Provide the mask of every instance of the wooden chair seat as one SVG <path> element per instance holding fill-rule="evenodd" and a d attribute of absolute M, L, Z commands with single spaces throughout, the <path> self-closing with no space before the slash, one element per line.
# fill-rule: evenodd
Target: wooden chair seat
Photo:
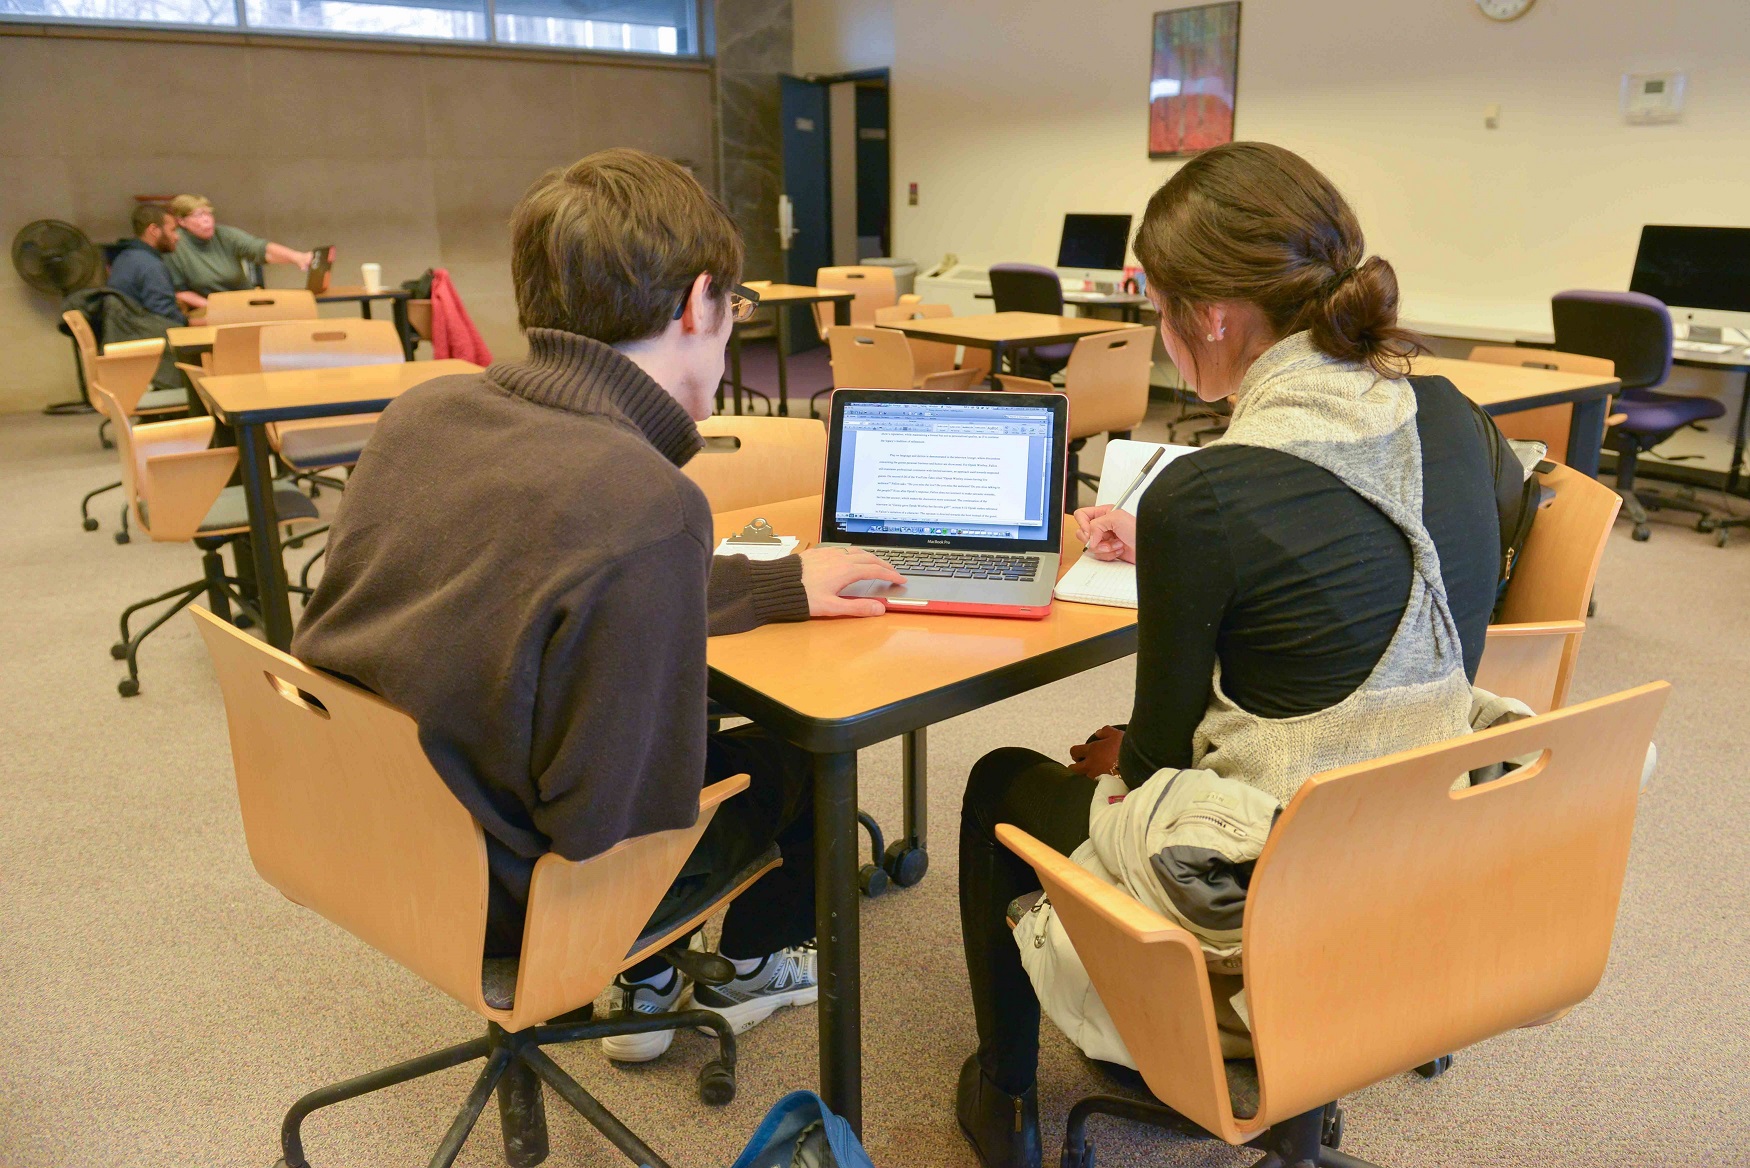
<path fill-rule="evenodd" d="M 233 485 L 223 489 L 195 530 L 195 536 L 202 537 L 243 533 L 249 530 L 247 502 L 242 485 Z M 275 487 L 274 497 L 280 524 L 314 520 L 320 517 L 316 505 L 303 493 L 289 487 Z M 149 501 L 141 498 L 138 508 L 141 523 L 149 529 L 151 522 Z"/>
<path fill-rule="evenodd" d="M 149 390 L 140 397 L 133 412 L 137 416 L 148 416 L 162 414 L 187 412 L 189 402 L 187 390 L 167 388 Z"/>
<path fill-rule="evenodd" d="M 312 471 L 355 464 L 368 440 L 374 432 L 376 415 L 359 415 L 370 419 L 362 422 L 351 419 L 336 419 L 325 425 L 282 424 L 276 434 L 275 452 L 286 466 L 295 471 Z"/>

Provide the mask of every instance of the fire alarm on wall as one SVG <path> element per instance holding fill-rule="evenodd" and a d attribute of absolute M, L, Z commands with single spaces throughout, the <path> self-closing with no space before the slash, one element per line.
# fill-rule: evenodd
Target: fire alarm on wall
<path fill-rule="evenodd" d="M 1680 120 L 1687 76 L 1682 72 L 1625 74 L 1622 85 L 1622 106 L 1625 119 L 1631 123 L 1658 123 Z"/>

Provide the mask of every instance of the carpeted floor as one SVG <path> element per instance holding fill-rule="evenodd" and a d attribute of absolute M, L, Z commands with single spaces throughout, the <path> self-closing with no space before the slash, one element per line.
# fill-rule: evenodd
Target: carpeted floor
<path fill-rule="evenodd" d="M 196 576 L 199 558 L 187 545 L 113 544 L 116 494 L 105 496 L 102 533 L 78 529 L 78 495 L 116 475 L 115 455 L 99 451 L 90 419 L 0 418 L 0 596 L 4 596 L 0 873 L 0 1164 L 8 1168 L 119 1168 L 132 1165 L 267 1168 L 283 1110 L 302 1091 L 472 1036 L 478 1025 L 465 1009 L 262 884 L 250 868 L 240 831 L 219 696 L 190 620 L 177 618 L 144 648 L 142 697 L 120 700 L 108 648 L 123 605 Z M 1431 1083 L 1406 1075 L 1347 1099 L 1347 1150 L 1389 1167 L 1738 1163 L 1750 1141 L 1750 1105 L 1740 1068 L 1750 1036 L 1750 807 L 1742 712 L 1750 698 L 1750 535 L 1724 550 L 1674 522 L 1637 545 L 1620 525 L 1608 552 L 1576 690 L 1582 699 L 1662 676 L 1677 686 L 1659 733 L 1662 772 L 1642 806 L 1613 962 L 1597 994 L 1557 1025 L 1508 1035 L 1459 1053 L 1453 1072 Z M 881 1168 L 974 1164 L 951 1114 L 954 1073 L 973 1043 L 955 911 L 953 843 L 963 776 L 982 752 L 1017 743 L 1059 754 L 1093 728 L 1128 714 L 1129 661 L 943 724 L 931 733 L 933 868 L 924 884 L 864 905 L 866 1143 Z M 784 1013 L 744 1037 L 739 1098 L 716 1112 L 697 1102 L 693 1079 L 708 1044 L 684 1034 L 664 1060 L 641 1069 L 614 1068 L 592 1047 L 560 1051 L 557 1058 L 679 1168 L 726 1166 L 774 1098 L 816 1080 L 813 1009 Z M 322 1168 L 425 1164 L 474 1073 L 459 1069 L 322 1113 L 307 1126 L 311 1161 Z M 1101 1165 L 1239 1165 L 1256 1156 L 1100 1121 L 1095 1129 Z M 1047 1033 L 1040 1086 L 1049 1164 L 1070 1101 L 1107 1085 L 1055 1034 Z M 554 1165 L 621 1164 L 607 1143 L 550 1099 Z M 897 824 L 898 750 L 892 742 L 862 755 L 863 806 Z M 500 1164 L 491 1108 L 460 1163 Z"/>

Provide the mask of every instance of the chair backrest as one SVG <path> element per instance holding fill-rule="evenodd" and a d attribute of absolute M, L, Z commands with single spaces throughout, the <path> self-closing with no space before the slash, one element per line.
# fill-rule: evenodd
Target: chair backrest
<path fill-rule="evenodd" d="M 93 375 L 92 362 L 99 355 L 95 335 L 85 314 L 76 310 L 70 310 L 63 313 L 62 318 L 73 336 L 83 376 L 89 382 Z"/>
<path fill-rule="evenodd" d="M 824 483 L 827 438 L 825 426 L 815 419 L 724 415 L 705 419 L 698 425 L 708 444 L 684 466 L 684 471 L 705 493 L 713 514 L 818 494 Z"/>
<path fill-rule="evenodd" d="M 1144 326 L 1084 336 L 1075 343 L 1064 371 L 1064 389 L 1069 398 L 1069 434 L 1072 439 L 1113 431 L 1131 430 L 1146 417 L 1153 357 L 1154 329 Z"/>
<path fill-rule="evenodd" d="M 184 542 L 194 537 L 237 466 L 236 447 L 210 448 L 215 421 L 205 416 L 145 424 L 138 423 L 103 385 L 91 386 L 93 401 L 111 421 L 124 495 L 141 531 L 157 542 Z"/>
<path fill-rule="evenodd" d="M 1103 1002 L 1157 1099 L 1236 1144 L 1264 1127 L 1506 1030 L 1541 1021 L 1587 997 L 1603 973 L 1625 870 L 1644 754 L 1670 686 L 1658 683 L 1534 718 L 1307 779 L 1273 829 L 1249 884 L 1243 935 L 1246 996 L 1260 1083 L 1260 1112 L 1242 1124 L 1231 1113 L 1203 954 L 1190 933 L 1011 826 L 999 826 L 999 838 L 1034 865 Z M 1478 767 L 1541 751 L 1538 761 L 1486 785 L 1454 790 L 1454 778 Z"/>
<path fill-rule="evenodd" d="M 1473 347 L 1467 357 L 1469 361 L 1589 374 L 1609 377 L 1614 376 L 1614 364 L 1606 359 L 1578 354 L 1513 346 L 1482 346 Z M 1542 441 L 1547 447 L 1549 459 L 1559 462 L 1565 461 L 1573 410 L 1572 405 L 1556 405 L 1498 415 L 1494 419 L 1501 432 L 1509 438 Z"/>
<path fill-rule="evenodd" d="M 848 265 L 821 268 L 816 271 L 815 286 L 828 289 L 853 291 L 855 295 L 850 307 L 850 324 L 871 326 L 875 321 L 874 315 L 877 309 L 894 306 L 899 301 L 894 269 L 881 266 Z M 835 320 L 834 304 L 818 303 L 813 306 L 818 330 L 823 339 L 829 335 Z"/>
<path fill-rule="evenodd" d="M 828 335 L 834 388 L 852 388 L 910 390 L 915 386 L 915 372 L 906 336 L 895 330 L 866 326 L 853 325 L 834 328 Z"/>
<path fill-rule="evenodd" d="M 263 323 L 244 323 L 219 326 L 214 329 L 214 338 L 206 371 L 212 376 L 257 373 L 262 371 L 259 340 Z"/>
<path fill-rule="evenodd" d="M 1015 311 L 1062 315 L 1064 306 L 1060 276 L 1052 269 L 1032 264 L 1014 263 L 999 263 L 991 266 L 989 272 L 994 311 L 999 312 Z"/>
<path fill-rule="evenodd" d="M 239 291 L 223 291 L 210 294 L 207 301 L 205 323 L 210 325 L 314 319 L 319 315 L 314 294 L 306 289 L 247 289 Z"/>
<path fill-rule="evenodd" d="M 1558 292 L 1551 300 L 1556 350 L 1610 360 L 1626 394 L 1660 385 L 1669 375 L 1672 359 L 1672 322 L 1665 304 L 1640 292 L 1576 291 Z"/>
<path fill-rule="evenodd" d="M 1586 624 L 1580 620 L 1489 626 L 1474 684 L 1481 689 L 1522 701 L 1536 713 L 1545 713 L 1564 706 L 1571 672 Z"/>
<path fill-rule="evenodd" d="M 921 377 L 954 370 L 958 347 L 947 343 L 921 340 L 908 337 L 907 344 L 911 351 L 914 376 Z M 949 317 L 954 314 L 951 306 L 944 304 L 927 304 L 919 302 L 903 302 L 896 305 L 876 310 L 873 323 L 879 327 L 887 327 L 903 321 Z"/>
<path fill-rule="evenodd" d="M 407 318 L 409 326 L 420 339 L 430 342 L 433 337 L 433 302 L 429 299 L 409 299 L 407 303 Z"/>
<path fill-rule="evenodd" d="M 260 325 L 258 346 L 260 369 L 264 371 L 405 363 L 405 351 L 394 323 L 386 320 L 340 319 L 336 320 L 305 320 Z"/>

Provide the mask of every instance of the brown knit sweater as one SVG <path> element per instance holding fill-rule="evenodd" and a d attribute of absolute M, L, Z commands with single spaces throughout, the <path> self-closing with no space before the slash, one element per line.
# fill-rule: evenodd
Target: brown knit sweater
<path fill-rule="evenodd" d="M 702 492 L 677 469 L 703 446 L 698 430 L 679 404 L 630 360 L 606 345 L 567 332 L 530 330 L 527 361 L 495 364 L 481 374 L 439 378 L 414 388 L 387 408 L 349 483 L 329 537 L 326 571 L 298 627 L 292 652 L 313 666 L 349 677 L 414 716 L 431 763 L 488 835 L 495 919 L 519 920 L 535 858 L 550 850 L 577 861 L 633 836 L 692 824 L 703 779 L 706 729 L 706 637 L 809 616 L 796 557 L 767 562 L 715 557 L 711 514 Z"/>

